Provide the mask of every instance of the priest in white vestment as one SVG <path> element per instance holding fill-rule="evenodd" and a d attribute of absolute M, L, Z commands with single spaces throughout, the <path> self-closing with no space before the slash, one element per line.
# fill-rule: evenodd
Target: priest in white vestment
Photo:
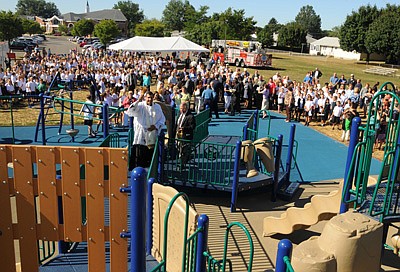
<path fill-rule="evenodd" d="M 134 117 L 134 136 L 133 145 L 142 145 L 151 146 L 155 144 L 154 139 L 152 135 L 158 136 L 160 134 L 161 130 L 165 124 L 166 119 L 163 113 L 160 105 L 153 103 L 154 93 L 148 92 L 145 94 L 140 96 L 138 100 L 131 105 L 128 110 L 128 115 Z"/>

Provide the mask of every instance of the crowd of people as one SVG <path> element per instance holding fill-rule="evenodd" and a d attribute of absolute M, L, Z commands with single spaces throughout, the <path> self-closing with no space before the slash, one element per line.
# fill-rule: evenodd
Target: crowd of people
<path fill-rule="evenodd" d="M 364 117 L 372 97 L 379 87 L 379 82 L 373 84 L 363 83 L 352 74 L 347 80 L 345 75 L 339 76 L 335 73 L 327 80 L 322 81 L 322 72 L 317 68 L 313 71 L 308 71 L 303 80 L 293 80 L 288 76 L 281 76 L 279 71 L 269 78 L 265 78 L 256 69 L 253 75 L 245 68 L 234 68 L 211 61 L 207 64 L 200 60 L 196 61 L 191 60 L 189 55 L 181 64 L 173 56 L 149 55 L 119 51 L 94 50 L 81 53 L 72 51 L 67 55 L 56 55 L 49 52 L 27 52 L 22 60 L 16 60 L 5 68 L 0 67 L 0 95 L 12 95 L 17 94 L 26 95 L 44 93 L 52 80 L 58 72 L 62 80 L 77 82 L 78 87 L 89 86 L 91 102 L 99 104 L 106 104 L 127 109 L 146 94 L 150 92 L 154 95 L 154 100 L 177 109 L 184 103 L 193 111 L 197 113 L 208 107 L 217 119 L 222 112 L 230 115 L 241 114 L 242 109 L 260 108 L 264 118 L 267 110 L 276 110 L 286 114 L 286 122 L 297 121 L 307 126 L 317 123 L 323 126 L 330 125 L 332 129 L 340 129 L 344 131 L 342 140 L 348 140 L 351 119 L 361 113 Z M 123 125 L 123 115 L 114 118 L 115 125 Z M 94 135 L 91 129 L 89 135 Z"/>

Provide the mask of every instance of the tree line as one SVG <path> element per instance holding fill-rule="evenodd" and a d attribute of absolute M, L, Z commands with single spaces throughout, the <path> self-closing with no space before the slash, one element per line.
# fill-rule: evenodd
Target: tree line
<path fill-rule="evenodd" d="M 263 27 L 257 27 L 253 16 L 247 16 L 244 9 L 235 10 L 229 7 L 224 11 L 208 15 L 209 6 L 201 6 L 197 9 L 187 0 L 170 0 L 164 8 L 161 19 L 151 18 L 146 18 L 143 11 L 138 4 L 128 0 L 115 3 L 112 9 L 120 9 L 128 21 L 128 36 L 150 36 L 154 37 L 169 36 L 172 31 L 184 31 L 185 37 L 194 42 L 204 45 L 210 45 L 212 39 L 250 40 L 252 34 L 256 34 L 258 41 L 262 43 L 263 47 L 270 47 L 274 44 L 273 33 L 278 34 L 277 46 L 293 49 L 300 48 L 306 43 L 306 35 L 309 34 L 316 39 L 326 36 L 339 36 L 341 48 L 347 51 L 355 51 L 369 55 L 373 53 L 384 54 L 388 63 L 400 63 L 400 6 L 388 5 L 384 8 L 379 9 L 375 6 L 362 6 L 357 10 L 348 15 L 343 25 L 335 27 L 331 30 L 321 30 L 321 18 L 310 5 L 302 6 L 293 21 L 281 25 L 275 18 L 271 18 L 269 22 Z M 60 13 L 55 3 L 49 3 L 44 0 L 18 0 L 15 15 L 29 15 L 47 18 Z M 72 30 L 61 26 L 61 30 L 78 36 L 92 34 L 97 26 L 89 20 L 81 20 L 75 24 Z M 108 22 L 105 27 L 101 27 L 103 34 L 107 34 L 107 29 L 115 31 L 115 26 Z M 0 23 L 0 37 L 2 37 L 2 27 Z M 1 16 L 6 12 L 2 12 Z"/>

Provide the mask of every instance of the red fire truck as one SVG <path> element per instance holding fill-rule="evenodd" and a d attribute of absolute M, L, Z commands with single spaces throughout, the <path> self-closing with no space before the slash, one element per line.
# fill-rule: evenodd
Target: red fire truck
<path fill-rule="evenodd" d="M 220 40 L 212 40 L 212 46 L 214 49 L 213 58 L 216 62 L 233 64 L 238 67 L 270 67 L 272 64 L 272 54 L 266 54 L 265 51 L 261 49 L 261 43 L 257 42 L 250 41 Z"/>

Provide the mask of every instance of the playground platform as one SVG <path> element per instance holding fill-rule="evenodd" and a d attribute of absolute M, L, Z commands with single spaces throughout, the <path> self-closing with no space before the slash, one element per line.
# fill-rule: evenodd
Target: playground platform
<path fill-rule="evenodd" d="M 239 198 L 238 211 L 234 213 L 229 212 L 230 202 L 229 196 L 218 193 L 189 192 L 189 197 L 198 213 L 205 213 L 210 217 L 209 240 L 210 251 L 218 258 L 221 254 L 221 238 L 227 224 L 234 221 L 242 222 L 249 230 L 253 237 L 255 252 L 253 271 L 265 271 L 274 267 L 277 245 L 280 239 L 288 237 L 295 245 L 308 238 L 321 232 L 326 221 L 322 221 L 306 230 L 297 231 L 293 234 L 284 236 L 278 235 L 267 237 L 262 237 L 262 220 L 268 216 L 277 216 L 289 207 L 294 206 L 303 206 L 314 194 L 326 194 L 339 187 L 339 179 L 343 179 L 344 165 L 346 160 L 347 148 L 344 144 L 331 139 L 307 127 L 298 124 L 296 134 L 296 139 L 299 143 L 297 159 L 301 173 L 305 182 L 297 196 L 295 201 L 290 203 L 280 200 L 271 203 L 268 189 L 244 194 Z M 242 115 L 230 116 L 220 114 L 221 119 L 213 119 L 209 125 L 210 135 L 226 135 L 241 136 L 243 123 L 248 119 L 250 112 L 243 111 Z M 79 127 L 82 134 L 77 136 L 75 143 L 71 143 L 68 135 L 57 136 L 57 127 L 53 130 L 49 126 L 48 145 L 65 145 L 70 146 L 78 143 L 83 146 L 97 146 L 102 142 L 103 138 L 85 138 L 86 126 Z M 58 263 L 57 268 L 51 264 L 52 269 L 43 271 L 87 271 L 86 258 L 83 249 L 75 253 L 70 253 L 66 259 L 57 259 L 53 264 Z M 272 113 L 271 130 L 270 135 L 284 134 L 284 143 L 289 137 L 288 133 L 291 123 L 285 123 L 282 115 Z M 41 145 L 32 141 L 34 128 L 16 128 L 16 133 L 19 143 Z M 382 271 L 398 271 L 400 267 L 398 260 L 390 253 L 384 253 Z M 243 252 L 233 249 L 230 253 L 230 260 L 240 262 L 243 258 Z M 0 143 L 7 143 L 8 128 L 0 127 Z M 259 137 L 267 136 L 266 127 L 268 123 L 264 120 L 260 120 Z M 371 170 L 371 175 L 379 173 L 378 162 L 373 158 Z M 235 241 L 235 248 L 239 249 L 242 241 Z M 285 151 L 281 154 L 285 157 Z"/>

